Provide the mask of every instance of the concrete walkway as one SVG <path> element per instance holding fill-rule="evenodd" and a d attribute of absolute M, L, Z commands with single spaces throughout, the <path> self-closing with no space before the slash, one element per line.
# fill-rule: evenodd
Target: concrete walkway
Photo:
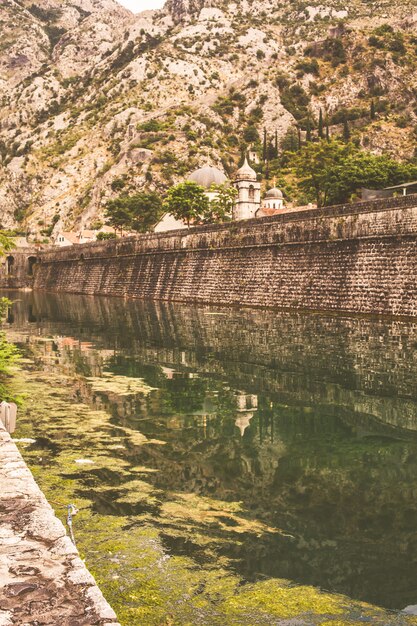
<path fill-rule="evenodd" d="M 67 535 L 64 526 L 55 516 L 53 510 L 40 490 L 14 443 L 0 422 L 0 626 L 64 626 L 117 625 L 116 614 L 107 603 Z"/>

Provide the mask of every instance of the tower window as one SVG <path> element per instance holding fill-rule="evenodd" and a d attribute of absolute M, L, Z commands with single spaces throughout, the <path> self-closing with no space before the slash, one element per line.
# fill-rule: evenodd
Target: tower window
<path fill-rule="evenodd" d="M 251 200 L 253 201 L 255 197 L 255 190 L 253 186 L 251 185 L 249 188 L 249 200 Z"/>

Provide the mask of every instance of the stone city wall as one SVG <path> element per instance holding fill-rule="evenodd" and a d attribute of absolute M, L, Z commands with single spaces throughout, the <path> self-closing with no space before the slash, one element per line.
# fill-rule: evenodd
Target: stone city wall
<path fill-rule="evenodd" d="M 417 197 L 409 197 L 324 208 L 220 225 L 214 225 L 166 233 L 146 235 L 43 252 L 35 271 L 34 289 L 93 295 L 110 295 L 132 298 L 226 305 L 236 305 L 410 316 L 417 316 L 417 292 L 416 287 L 417 265 Z"/>

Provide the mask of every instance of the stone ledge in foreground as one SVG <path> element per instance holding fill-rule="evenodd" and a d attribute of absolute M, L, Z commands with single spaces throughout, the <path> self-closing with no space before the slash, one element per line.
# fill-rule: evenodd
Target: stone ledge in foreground
<path fill-rule="evenodd" d="M 0 421 L 0 626 L 111 626 L 119 626 L 116 615 L 105 599 L 66 533 L 64 526 L 56 517 L 52 508 L 39 488 L 16 446 Z"/>

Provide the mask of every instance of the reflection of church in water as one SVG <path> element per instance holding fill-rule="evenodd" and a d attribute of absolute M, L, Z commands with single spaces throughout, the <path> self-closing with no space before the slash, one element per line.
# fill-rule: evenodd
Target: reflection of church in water
<path fill-rule="evenodd" d="M 246 429 L 250 426 L 250 422 L 258 408 L 258 395 L 253 395 L 240 394 L 236 396 L 238 416 L 234 424 L 239 428 L 242 437 L 244 436 Z"/>
<path fill-rule="evenodd" d="M 79 377 L 77 387 L 82 399 L 99 410 L 108 409 L 112 404 L 112 412 L 116 412 L 120 419 L 128 419 L 133 417 L 139 412 L 145 414 L 154 414 L 159 412 L 161 398 L 160 394 L 164 392 L 163 388 L 154 390 L 150 404 L 146 403 L 146 398 L 140 393 L 123 394 L 119 395 L 115 389 L 101 392 L 93 391 L 89 382 L 94 378 L 100 379 L 106 371 L 108 362 L 115 354 L 114 350 L 97 349 L 91 342 L 83 341 L 70 336 L 55 336 L 39 344 L 34 338 L 38 350 L 41 354 L 47 367 L 55 369 L 58 364 L 68 374 L 75 374 L 80 361 L 81 355 L 84 362 L 84 376 Z M 203 429 L 204 438 L 207 439 L 209 423 L 217 419 L 219 415 L 219 408 L 217 402 L 217 394 L 208 392 L 205 396 L 200 408 L 188 414 L 175 414 L 167 419 L 166 426 L 171 430 L 180 430 L 184 428 L 188 418 L 194 418 L 198 427 Z M 230 417 L 235 419 L 234 426 L 239 429 L 242 439 L 249 427 L 252 419 L 258 410 L 258 396 L 240 391 L 231 391 L 233 408 L 231 408 Z M 172 367 L 162 366 L 160 370 L 166 380 L 170 381 L 180 378 L 190 381 L 200 378 L 198 374 L 188 371 L 179 371 Z M 182 356 L 183 364 L 186 365 L 185 352 Z"/>
<path fill-rule="evenodd" d="M 235 426 L 239 429 L 242 439 L 247 428 L 250 427 L 250 423 L 255 414 L 258 409 L 258 395 L 246 394 L 242 392 L 237 392 L 235 396 L 236 408 L 236 415 Z M 211 398 L 206 397 L 201 410 L 192 414 L 199 417 L 200 417 L 201 423 L 200 423 L 205 433 L 210 419 L 217 419 L 217 412 L 215 404 Z"/>
<path fill-rule="evenodd" d="M 234 398 L 235 410 L 230 412 L 236 416 L 234 424 L 239 429 L 242 439 L 246 431 L 250 426 L 251 421 L 258 409 L 258 396 L 241 392 L 234 392 Z M 216 395 L 207 395 L 204 399 L 201 408 L 191 413 L 191 416 L 196 419 L 198 427 L 202 429 L 204 434 L 204 438 L 207 438 L 209 423 L 218 418 L 218 407 L 216 401 Z M 187 420 L 187 415 L 176 415 L 167 420 L 167 426 L 172 429 L 179 430 L 183 428 Z M 189 373 L 186 376 L 192 377 L 196 375 Z"/>

